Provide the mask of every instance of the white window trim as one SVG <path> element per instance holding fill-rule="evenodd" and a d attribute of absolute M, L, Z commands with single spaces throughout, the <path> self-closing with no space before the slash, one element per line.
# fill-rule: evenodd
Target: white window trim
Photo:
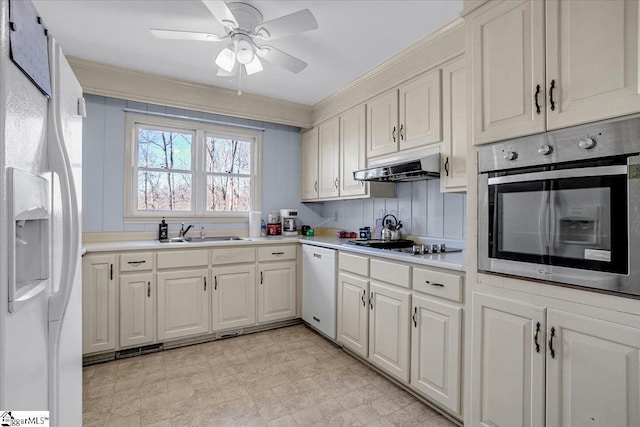
<path fill-rule="evenodd" d="M 126 113 L 126 126 L 124 186 L 124 222 L 145 222 L 158 221 L 163 217 L 187 221 L 244 222 L 248 220 L 249 212 L 207 212 L 204 188 L 206 187 L 205 159 L 205 134 L 212 133 L 218 135 L 242 138 L 254 141 L 252 156 L 253 167 L 251 177 L 251 209 L 255 211 L 261 211 L 262 195 L 261 172 L 262 144 L 262 132 L 239 128 L 222 126 L 138 114 Z M 145 212 L 136 210 L 137 203 L 136 182 L 137 159 L 136 128 L 139 124 L 193 132 L 195 136 L 192 154 L 192 205 L 194 209 L 189 212 L 159 211 Z"/>

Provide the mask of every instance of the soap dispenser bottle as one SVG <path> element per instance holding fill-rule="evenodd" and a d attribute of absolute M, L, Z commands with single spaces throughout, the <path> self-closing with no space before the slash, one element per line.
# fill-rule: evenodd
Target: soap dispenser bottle
<path fill-rule="evenodd" d="M 159 240 L 167 240 L 168 238 L 168 225 L 165 221 L 165 218 L 163 217 L 161 222 L 159 225 L 159 234 L 158 236 Z"/>

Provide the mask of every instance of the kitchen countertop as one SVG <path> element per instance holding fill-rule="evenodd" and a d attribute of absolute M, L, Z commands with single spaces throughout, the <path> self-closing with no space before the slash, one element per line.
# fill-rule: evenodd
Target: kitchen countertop
<path fill-rule="evenodd" d="M 284 244 L 300 243 L 384 258 L 410 263 L 459 271 L 465 271 L 464 263 L 466 251 L 427 255 L 412 255 L 381 249 L 363 247 L 347 244 L 347 240 L 334 237 L 317 236 L 313 237 L 297 236 L 280 236 L 274 237 L 243 238 L 245 240 L 199 242 L 195 241 L 182 243 L 161 243 L 156 240 L 85 243 L 82 249 L 87 253 L 100 252 L 146 250 L 185 249 L 229 247 L 249 245 Z"/>

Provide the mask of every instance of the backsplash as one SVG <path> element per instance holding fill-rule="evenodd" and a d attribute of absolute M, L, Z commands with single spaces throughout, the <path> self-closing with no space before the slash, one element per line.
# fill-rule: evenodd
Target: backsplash
<path fill-rule="evenodd" d="M 394 214 L 403 224 L 402 235 L 410 234 L 424 237 L 462 240 L 466 240 L 465 216 L 466 202 L 466 195 L 455 193 L 440 193 L 440 180 L 430 180 L 428 181 L 403 182 L 397 183 L 397 197 L 384 199 L 352 200 L 333 201 L 315 204 L 305 204 L 301 216 L 309 221 L 309 225 L 314 226 L 326 220 L 331 219 L 321 226 L 355 231 L 364 226 L 374 227 L 376 218 L 380 218 L 386 213 Z M 338 221 L 332 220 L 337 213 Z"/>

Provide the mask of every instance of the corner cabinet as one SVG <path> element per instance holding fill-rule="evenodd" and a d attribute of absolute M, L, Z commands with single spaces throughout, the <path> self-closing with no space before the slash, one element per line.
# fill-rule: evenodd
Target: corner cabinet
<path fill-rule="evenodd" d="M 116 316 L 118 312 L 116 296 L 117 255 L 86 255 L 83 259 L 82 279 L 83 285 L 83 354 L 95 353 L 115 350 L 117 345 L 117 336 L 116 332 L 117 324 Z"/>
<path fill-rule="evenodd" d="M 593 317 L 592 310 L 586 309 L 586 315 L 483 294 L 474 294 L 471 395 L 471 426 L 546 426 L 553 427 L 594 425 L 628 427 L 640 425 L 640 407 L 637 400 L 640 393 L 640 329 L 629 324 L 640 324 L 636 319 L 624 324 Z M 598 315 L 607 314 L 603 309 Z"/>
<path fill-rule="evenodd" d="M 474 144 L 486 143 L 634 113 L 640 111 L 639 20 L 638 0 L 622 1 L 521 0 L 515 1 L 489 2 L 467 17 L 472 71 L 472 95 Z"/>
<path fill-rule="evenodd" d="M 301 160 L 301 193 L 302 200 L 314 200 L 318 198 L 318 128 L 316 127 L 302 133 Z"/>
<path fill-rule="evenodd" d="M 414 148 L 441 141 L 441 106 L 440 69 L 422 75 L 389 92 L 379 95 L 367 103 L 367 158 L 375 157 L 394 153 L 400 150 Z"/>

